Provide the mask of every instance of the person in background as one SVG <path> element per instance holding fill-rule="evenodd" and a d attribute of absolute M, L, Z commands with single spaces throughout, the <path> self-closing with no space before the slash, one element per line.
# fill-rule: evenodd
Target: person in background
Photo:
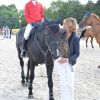
<path fill-rule="evenodd" d="M 10 39 L 10 29 L 7 25 L 6 27 L 6 38 L 9 39 Z"/>
<path fill-rule="evenodd" d="M 6 37 L 6 27 L 3 27 L 2 29 L 3 39 L 7 38 Z"/>
<path fill-rule="evenodd" d="M 26 51 L 27 39 L 29 38 L 31 30 L 33 29 L 31 28 L 34 28 L 36 24 L 34 23 L 38 23 L 43 21 L 44 19 L 44 9 L 42 5 L 43 4 L 41 4 L 36 0 L 30 0 L 25 6 L 25 18 L 28 24 L 27 24 L 24 35 L 23 45 L 23 49 L 21 53 L 21 56 L 24 57 L 26 56 Z"/>
<path fill-rule="evenodd" d="M 64 30 L 62 34 L 63 36 L 64 38 L 65 36 L 66 42 L 67 43 L 63 42 L 62 41 L 61 45 L 59 45 L 59 53 L 60 57 L 56 60 L 56 64 L 59 71 L 60 82 L 61 94 L 61 100 L 74 100 L 74 78 L 75 66 L 74 66 L 76 63 L 78 56 L 79 58 L 80 52 L 79 38 L 76 36 L 77 26 L 78 25 L 76 19 L 72 18 L 66 18 L 65 20 L 64 18 L 63 25 L 63 30 Z"/>

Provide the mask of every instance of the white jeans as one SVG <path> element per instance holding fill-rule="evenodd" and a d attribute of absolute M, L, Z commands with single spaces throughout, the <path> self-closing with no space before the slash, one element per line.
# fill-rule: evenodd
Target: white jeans
<path fill-rule="evenodd" d="M 31 24 L 27 24 L 24 35 L 25 40 L 27 40 L 29 38 L 31 30 L 32 30 L 33 26 Z"/>
<path fill-rule="evenodd" d="M 74 100 L 74 76 L 75 68 L 73 73 L 71 70 L 72 66 L 73 65 L 71 65 L 68 63 L 61 64 L 57 62 L 56 61 L 56 65 L 58 69 L 59 73 L 60 81 L 61 95 L 61 100 Z"/>

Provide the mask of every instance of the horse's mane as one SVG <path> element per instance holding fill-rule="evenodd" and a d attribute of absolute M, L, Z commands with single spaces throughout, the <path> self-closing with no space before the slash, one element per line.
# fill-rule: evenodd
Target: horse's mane
<path fill-rule="evenodd" d="M 96 18 L 96 19 L 100 21 L 99 15 L 98 17 L 94 12 L 92 15 L 92 16 Z"/>

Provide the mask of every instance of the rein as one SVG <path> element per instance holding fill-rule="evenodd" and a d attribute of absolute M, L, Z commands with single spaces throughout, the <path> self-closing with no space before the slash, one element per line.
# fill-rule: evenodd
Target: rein
<path fill-rule="evenodd" d="M 50 48 L 52 45 L 58 43 L 56 42 L 52 42 L 49 44 L 47 49 L 46 52 L 44 51 L 40 44 L 36 33 L 35 35 L 37 43 L 37 44 L 39 48 L 43 54 L 44 55 L 44 59 L 47 66 L 47 63 L 49 65 L 46 61 L 47 54 L 49 51 L 52 52 L 51 48 Z M 45 26 L 48 27 L 49 30 L 53 32 L 49 27 L 50 26 Z M 58 30 L 57 34 L 59 32 Z"/>
<path fill-rule="evenodd" d="M 48 51 L 52 52 L 51 51 L 50 46 L 54 43 L 50 43 L 46 52 L 44 52 L 40 45 L 39 41 L 37 37 L 37 36 L 36 34 L 36 38 L 39 49 L 40 49 L 44 56 L 44 61 L 46 65 L 50 65 L 50 63 L 48 64 L 46 59 Z"/>
<path fill-rule="evenodd" d="M 49 50 L 50 52 L 50 46 L 48 46 L 48 48 L 46 52 L 44 52 L 40 45 L 39 41 L 37 37 L 37 36 L 36 34 L 36 38 L 38 46 L 41 51 L 45 57 L 46 57 L 46 56 L 48 52 Z"/>

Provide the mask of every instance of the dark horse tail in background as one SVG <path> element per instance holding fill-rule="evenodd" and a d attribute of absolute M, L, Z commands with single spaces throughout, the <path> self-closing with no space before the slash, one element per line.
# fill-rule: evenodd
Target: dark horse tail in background
<path fill-rule="evenodd" d="M 45 20 L 45 24 L 46 23 L 42 29 L 40 30 L 38 30 L 38 27 L 34 32 L 33 34 L 33 31 L 32 31 L 27 43 L 27 52 L 29 60 L 28 63 L 28 69 L 26 79 L 27 83 L 28 81 L 28 77 L 29 79 L 29 93 L 28 95 L 30 98 L 33 97 L 32 88 L 33 90 L 32 85 L 34 77 L 34 72 L 35 66 L 39 65 L 37 64 L 41 64 L 45 63 L 46 65 L 48 81 L 49 93 L 49 100 L 54 100 L 53 93 L 53 83 L 52 76 L 54 64 L 54 60 L 52 60 L 57 58 L 57 52 L 56 47 L 58 43 L 60 32 L 59 24 L 59 20 Z M 16 36 L 16 45 L 18 53 L 18 58 L 19 56 L 20 63 L 22 70 L 21 74 L 22 80 L 23 85 L 25 82 L 25 76 L 23 67 L 24 65 L 23 58 L 20 57 L 21 52 L 22 48 L 23 35 L 24 35 L 25 28 L 22 28 L 18 33 Z"/>

